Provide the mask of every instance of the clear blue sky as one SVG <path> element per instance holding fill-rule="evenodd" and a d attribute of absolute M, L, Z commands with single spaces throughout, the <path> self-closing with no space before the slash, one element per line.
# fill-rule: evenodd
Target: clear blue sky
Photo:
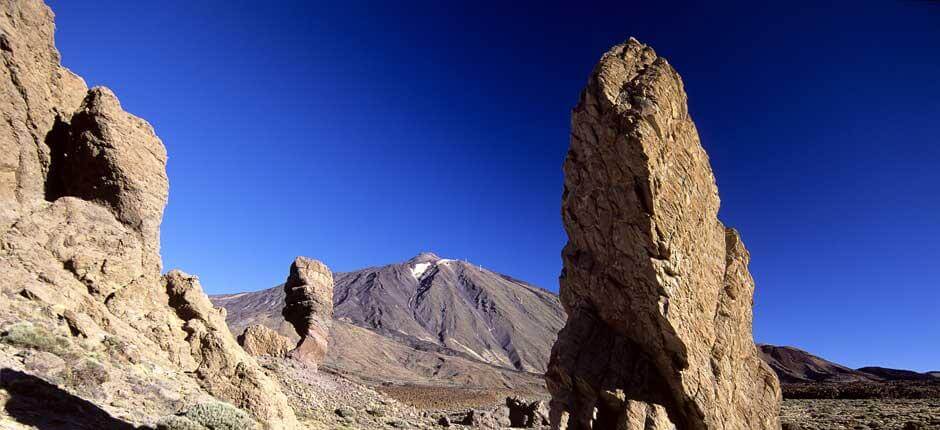
<path fill-rule="evenodd" d="M 755 335 L 759 342 L 795 345 L 851 366 L 876 365 L 940 371 L 940 3 L 923 1 L 847 1 L 803 8 L 791 2 L 760 2 L 642 5 L 624 1 L 590 7 L 590 2 L 538 3 L 413 3 L 206 1 L 49 0 L 58 17 L 58 43 L 65 64 L 94 84 L 113 87 L 127 109 L 151 122 L 169 149 L 171 194 L 163 228 L 164 264 L 198 274 L 210 294 L 258 289 L 282 282 L 294 255 L 317 257 L 339 271 L 404 260 L 423 250 L 472 261 L 556 291 L 564 233 L 560 222 L 561 166 L 568 143 L 569 113 L 593 65 L 607 48 L 634 35 L 666 56 L 684 77 L 693 113 L 720 184 L 723 221 L 740 229 L 754 259 L 751 268 L 757 283 Z"/>

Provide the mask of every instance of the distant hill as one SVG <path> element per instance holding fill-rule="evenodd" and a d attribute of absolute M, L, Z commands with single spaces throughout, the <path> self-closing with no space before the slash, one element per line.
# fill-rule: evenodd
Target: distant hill
<path fill-rule="evenodd" d="M 565 320 L 565 314 L 556 295 L 527 283 L 463 261 L 441 258 L 432 253 L 422 253 L 405 262 L 335 274 L 334 301 L 334 324 L 326 367 L 348 374 L 369 383 L 444 384 L 493 388 L 540 387 L 552 345 Z M 210 297 L 215 304 L 227 308 L 227 321 L 233 333 L 240 334 L 248 325 L 261 324 L 295 340 L 297 336 L 280 314 L 285 300 L 281 285 L 261 291 Z"/>
<path fill-rule="evenodd" d="M 765 345 L 759 345 L 759 350 L 763 360 L 768 363 L 777 374 L 782 383 L 812 382 L 846 382 L 874 380 L 872 376 L 818 357 L 800 349 L 788 346 Z"/>
<path fill-rule="evenodd" d="M 936 372 L 919 373 L 914 371 L 877 367 L 865 367 L 853 369 L 824 359 L 797 348 L 788 346 L 779 346 L 763 344 L 758 346 L 762 357 L 775 371 L 780 379 L 784 383 L 829 382 L 835 383 L 872 381 L 876 382 L 897 381 L 927 381 L 940 380 L 940 373 Z"/>
<path fill-rule="evenodd" d="M 934 375 L 930 373 L 920 373 L 915 371 L 894 369 L 879 367 L 863 367 L 856 370 L 862 373 L 876 377 L 882 380 L 891 381 L 919 381 L 940 379 L 940 375 Z"/>

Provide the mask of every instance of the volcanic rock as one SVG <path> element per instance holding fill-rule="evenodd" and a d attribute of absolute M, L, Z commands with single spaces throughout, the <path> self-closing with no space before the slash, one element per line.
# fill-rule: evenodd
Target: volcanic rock
<path fill-rule="evenodd" d="M 646 46 L 632 39 L 606 52 L 594 70 L 572 116 L 571 145 L 566 159 L 562 214 L 569 240 L 564 250 L 560 296 L 569 318 L 553 350 L 546 381 L 552 394 L 551 416 L 555 428 L 584 429 L 646 428 L 715 429 L 778 429 L 780 392 L 775 374 L 759 359 L 751 332 L 753 283 L 747 269 L 749 255 L 735 230 L 724 227 L 717 218 L 719 200 L 715 179 L 688 110 L 682 80 L 668 62 Z"/>
<path fill-rule="evenodd" d="M 286 357 L 290 351 L 294 346 L 289 339 L 262 325 L 255 324 L 247 327 L 237 340 L 245 351 L 254 356 L 282 357 Z"/>
<path fill-rule="evenodd" d="M 328 349 L 329 332 L 332 324 L 333 310 L 333 276 L 328 267 L 319 261 L 303 257 L 297 257 L 290 268 L 290 273 L 284 285 L 285 297 L 285 304 L 282 312 L 285 320 L 291 323 L 300 337 L 300 341 L 290 355 L 295 358 L 315 368 L 323 361 Z"/>
<path fill-rule="evenodd" d="M 83 404 L 84 411 L 93 407 L 129 423 L 147 423 L 214 396 L 243 409 L 269 428 L 294 429 L 298 423 L 279 386 L 238 346 L 225 324 L 223 311 L 214 308 L 193 277 L 174 271 L 161 278 L 159 228 L 168 193 L 165 148 L 148 123 L 124 111 L 112 91 L 102 87 L 87 90 L 81 79 L 59 65 L 59 55 L 53 44 L 53 13 L 39 0 L 0 1 L 0 90 L 3 94 L 0 110 L 5 120 L 0 122 L 0 280 L 0 368 L 7 373 L 60 393 L 55 397 Z M 0 403 L 28 401 L 0 395 Z M 75 422 L 75 428 L 84 428 L 85 423 Z"/>

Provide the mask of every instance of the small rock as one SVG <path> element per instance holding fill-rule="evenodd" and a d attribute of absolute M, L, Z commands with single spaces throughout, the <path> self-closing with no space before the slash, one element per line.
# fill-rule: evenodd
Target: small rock
<path fill-rule="evenodd" d="M 356 416 L 357 414 L 356 410 L 350 407 L 342 406 L 335 410 L 336 415 L 345 418 L 351 418 Z"/>

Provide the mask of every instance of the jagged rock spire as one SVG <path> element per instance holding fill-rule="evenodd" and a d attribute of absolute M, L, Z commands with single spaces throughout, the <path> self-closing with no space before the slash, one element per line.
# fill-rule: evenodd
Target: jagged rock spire
<path fill-rule="evenodd" d="M 291 356 L 315 368 L 324 360 L 328 349 L 329 330 L 332 323 L 333 309 L 333 276 L 329 268 L 321 262 L 304 257 L 297 257 L 291 266 L 289 275 L 284 285 L 285 295 L 285 305 L 282 311 L 285 320 L 292 324 L 301 338 L 295 349 L 291 352 Z"/>
<path fill-rule="evenodd" d="M 773 429 L 779 428 L 778 415 L 780 393 L 775 374 L 759 359 L 751 333 L 753 282 L 747 270 L 749 257 L 737 233 L 718 222 L 719 199 L 715 179 L 688 110 L 682 79 L 664 58 L 632 38 L 608 51 L 596 66 L 572 116 L 571 144 L 564 167 L 565 179 L 561 213 L 569 239 L 564 251 L 560 294 L 569 318 L 554 347 L 546 379 L 552 395 L 552 419 L 556 429 L 595 429 Z"/>

